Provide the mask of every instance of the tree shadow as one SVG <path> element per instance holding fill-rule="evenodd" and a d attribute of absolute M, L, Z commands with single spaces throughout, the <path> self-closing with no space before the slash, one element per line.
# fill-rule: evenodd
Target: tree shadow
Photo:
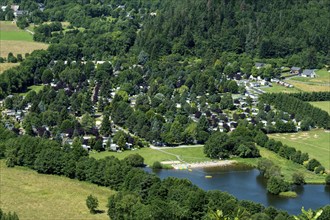
<path fill-rule="evenodd" d="M 100 214 L 105 213 L 105 210 L 96 210 L 95 209 L 94 214 Z"/>

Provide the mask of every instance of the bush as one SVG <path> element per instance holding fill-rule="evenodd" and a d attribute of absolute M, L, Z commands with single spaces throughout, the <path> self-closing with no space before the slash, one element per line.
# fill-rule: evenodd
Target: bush
<path fill-rule="evenodd" d="M 325 172 L 325 168 L 321 165 L 319 166 L 315 169 L 315 173 L 318 174 L 323 174 Z"/>
<path fill-rule="evenodd" d="M 138 154 L 131 154 L 124 158 L 124 160 L 129 166 L 136 167 L 143 167 L 144 165 L 144 158 Z"/>
<path fill-rule="evenodd" d="M 327 185 L 330 185 L 330 174 L 327 174 L 326 178 L 325 176 L 325 181 Z"/>
<path fill-rule="evenodd" d="M 306 165 L 306 168 L 311 171 L 314 171 L 316 167 L 320 166 L 321 165 L 320 162 L 315 159 L 311 159 Z"/>
<path fill-rule="evenodd" d="M 163 168 L 161 163 L 159 161 L 155 161 L 152 166 L 153 169 L 162 169 Z"/>
<path fill-rule="evenodd" d="M 98 201 L 97 197 L 92 196 L 94 195 L 89 195 L 86 200 L 86 204 L 88 208 L 90 211 L 90 213 L 95 214 L 96 212 L 96 210 L 98 206 Z"/>
<path fill-rule="evenodd" d="M 283 178 L 277 176 L 273 176 L 268 180 L 267 185 L 267 191 L 273 194 L 277 195 L 282 192 L 285 192 L 289 190 L 289 183 L 285 182 Z"/>
<path fill-rule="evenodd" d="M 300 172 L 296 173 L 295 172 L 292 176 L 292 180 L 294 184 L 299 185 L 301 185 L 305 184 L 304 174 Z"/>

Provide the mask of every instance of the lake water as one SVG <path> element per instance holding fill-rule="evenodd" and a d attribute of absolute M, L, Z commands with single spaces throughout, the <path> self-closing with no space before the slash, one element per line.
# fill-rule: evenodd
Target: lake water
<path fill-rule="evenodd" d="M 330 186 L 322 185 L 311 185 L 297 186 L 293 189 L 299 195 L 295 198 L 284 198 L 267 193 L 265 179 L 260 175 L 259 170 L 244 166 L 235 166 L 233 167 L 228 167 L 206 168 L 194 169 L 190 172 L 189 170 L 160 170 L 154 172 L 162 179 L 168 177 L 187 178 L 194 184 L 205 190 L 218 190 L 225 191 L 233 195 L 240 200 L 249 200 L 260 203 L 266 206 L 273 206 L 279 209 L 285 210 L 291 214 L 297 214 L 301 212 L 301 208 L 310 209 L 308 208 L 316 209 L 324 206 L 330 203 Z M 150 172 L 152 172 L 150 168 L 145 168 Z M 212 176 L 212 178 L 205 178 L 205 176 Z"/>

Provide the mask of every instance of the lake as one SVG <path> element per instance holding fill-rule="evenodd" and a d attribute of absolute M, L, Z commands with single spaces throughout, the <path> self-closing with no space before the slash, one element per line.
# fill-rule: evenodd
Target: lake
<path fill-rule="evenodd" d="M 302 206 L 306 209 L 316 209 L 324 206 L 330 203 L 330 186 L 322 185 L 314 185 L 294 186 L 293 190 L 299 195 L 295 198 L 286 198 L 269 194 L 266 189 L 266 180 L 262 177 L 257 169 L 252 168 L 242 165 L 234 165 L 236 166 L 227 167 L 205 168 L 194 169 L 190 172 L 189 170 L 164 170 L 166 169 L 155 171 L 155 173 L 162 179 L 169 177 L 186 178 L 190 180 L 194 184 L 205 190 L 219 190 L 228 192 L 241 200 L 249 200 L 263 204 L 265 206 L 272 206 L 286 211 L 291 214 L 300 214 Z M 150 168 L 146 168 L 148 172 L 152 172 Z M 205 178 L 205 176 L 212 176 L 212 178 Z"/>

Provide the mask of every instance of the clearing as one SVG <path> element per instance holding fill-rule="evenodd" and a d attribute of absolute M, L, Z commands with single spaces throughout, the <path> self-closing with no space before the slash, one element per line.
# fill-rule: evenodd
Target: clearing
<path fill-rule="evenodd" d="M 25 55 L 25 53 L 30 53 L 34 50 L 41 49 L 47 49 L 48 45 L 43 43 L 33 42 L 33 36 L 29 33 L 26 31 L 22 30 L 17 27 L 15 23 L 10 22 L 6 21 L 0 21 L 0 56 L 6 58 L 9 52 L 11 52 L 15 55 L 20 54 Z"/>
<path fill-rule="evenodd" d="M 107 209 L 106 206 L 109 196 L 114 192 L 109 189 L 85 182 L 75 180 L 60 176 L 39 174 L 35 171 L 24 167 L 7 168 L 5 164 L 5 160 L 0 160 L 0 175 L 1 179 L 0 184 L 0 206 L 4 212 L 15 211 L 18 215 L 20 219 L 109 219 L 106 213 Z M 91 193 L 99 199 L 99 210 L 104 211 L 104 213 L 94 215 L 90 214 L 86 204 L 86 199 Z"/>
<path fill-rule="evenodd" d="M 274 134 L 268 135 L 269 137 L 282 142 L 284 144 L 286 144 L 304 152 L 308 153 L 310 158 L 314 158 L 318 160 L 324 166 L 326 170 L 330 171 L 330 145 L 329 147 L 330 139 L 330 132 L 322 129 L 316 129 L 316 130 L 294 133 L 290 133 Z"/>
<path fill-rule="evenodd" d="M 330 101 L 322 101 L 318 102 L 308 102 L 314 106 L 319 108 L 329 113 L 327 114 L 330 114 Z"/>

